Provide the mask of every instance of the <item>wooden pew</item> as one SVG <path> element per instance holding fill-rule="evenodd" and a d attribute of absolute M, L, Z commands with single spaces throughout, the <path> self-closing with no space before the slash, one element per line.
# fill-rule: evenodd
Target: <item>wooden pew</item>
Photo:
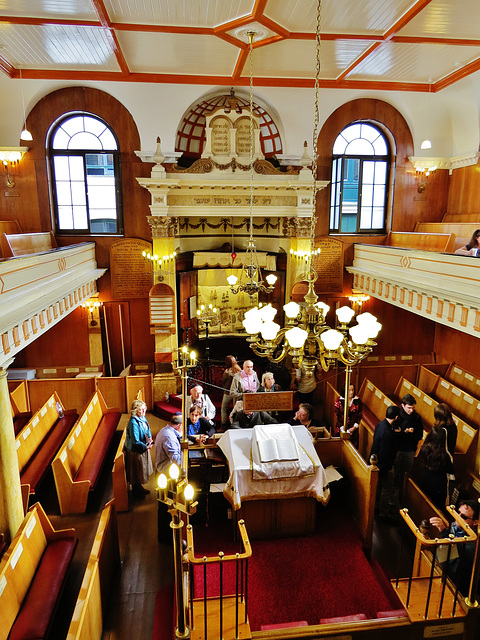
<path fill-rule="evenodd" d="M 103 622 L 105 618 L 110 594 L 116 577 L 120 568 L 120 559 L 117 520 L 114 500 L 111 500 L 103 509 L 86 569 L 68 632 L 67 640 L 101 640 L 103 631 Z"/>
<path fill-rule="evenodd" d="M 467 423 L 452 412 L 452 416 L 457 426 L 458 433 L 456 446 L 454 454 L 454 464 L 457 481 L 461 481 L 465 474 L 475 469 L 475 460 L 478 437 L 478 431 L 473 428 Z M 399 380 L 396 392 L 396 396 L 400 399 L 408 393 L 414 396 L 416 400 L 416 410 L 422 418 L 424 431 L 429 431 L 434 423 L 434 409 L 437 403 L 435 400 L 411 383 L 403 378 Z"/>
<path fill-rule="evenodd" d="M 30 409 L 28 394 L 27 383 L 25 379 L 20 384 L 10 391 L 10 399 L 12 411 L 12 415 L 15 437 L 19 433 L 32 417 L 32 413 Z"/>
<path fill-rule="evenodd" d="M 421 375 L 419 379 L 418 387 L 427 393 L 437 401 L 448 405 L 451 411 L 471 425 L 475 425 L 480 407 L 480 401 L 454 384 L 431 371 L 422 368 Z"/>
<path fill-rule="evenodd" d="M 52 464 L 57 494 L 62 515 L 84 513 L 86 509 L 89 492 L 94 490 L 104 461 L 122 413 L 117 408 L 108 408 L 101 393 L 97 390 L 77 423 L 68 435 L 65 443 L 58 452 Z"/>
<path fill-rule="evenodd" d="M 349 441 L 336 438 L 320 438 L 315 443 L 315 448 L 324 467 L 331 465 L 339 468 L 340 472 L 346 476 L 349 481 L 348 486 L 348 508 L 358 527 L 364 543 L 367 548 L 371 547 L 373 530 L 376 489 L 378 481 L 378 468 L 370 465 L 363 459 L 359 452 Z"/>
<path fill-rule="evenodd" d="M 444 376 L 448 380 L 471 395 L 475 398 L 480 399 L 480 378 L 459 366 L 454 363 L 452 363 L 448 368 Z"/>
<path fill-rule="evenodd" d="M 445 252 L 454 251 L 455 245 L 455 237 L 454 233 L 416 232 L 398 232 L 390 231 L 385 241 L 385 246 L 390 246 L 417 249 L 426 251 Z"/>
<path fill-rule="evenodd" d="M 47 636 L 75 549 L 78 540 L 74 529 L 60 530 L 56 531 L 38 502 L 30 509 L 23 522 L 0 562 L 0 640 L 23 638 L 43 639 Z"/>
<path fill-rule="evenodd" d="M 8 256 L 4 252 L 6 248 L 8 255 L 8 247 L 5 242 L 4 237 L 5 234 L 14 234 L 22 232 L 21 226 L 17 220 L 11 221 L 5 221 L 1 220 L 0 223 L 0 258 L 4 258 Z"/>
<path fill-rule="evenodd" d="M 443 221 L 438 223 L 430 222 L 417 222 L 415 226 L 415 231 L 421 233 L 430 235 L 431 233 L 438 234 L 453 234 L 455 237 L 454 247 L 447 250 L 450 251 L 455 251 L 456 249 L 465 245 L 469 242 L 473 234 L 480 226 L 480 222 L 465 222 Z"/>
<path fill-rule="evenodd" d="M 439 510 L 421 490 L 410 476 L 407 473 L 405 476 L 403 494 L 403 503 L 402 508 L 406 507 L 415 523 L 420 524 L 424 520 L 434 516 L 441 518 L 445 525 L 449 524 L 443 512 Z"/>
<path fill-rule="evenodd" d="M 2 249 L 4 258 L 9 257 L 16 257 L 31 254 L 49 251 L 58 247 L 55 237 L 52 232 L 42 232 L 38 233 L 29 233 L 3 234 Z"/>
<path fill-rule="evenodd" d="M 15 441 L 20 474 L 22 497 L 25 512 L 27 511 L 29 496 L 35 493 L 36 489 L 48 470 L 57 452 L 65 440 L 72 427 L 78 418 L 78 414 L 74 411 L 65 411 L 58 395 L 54 393 L 47 401 L 32 417 L 16 437 Z M 64 416 L 59 417 L 59 407 Z"/>

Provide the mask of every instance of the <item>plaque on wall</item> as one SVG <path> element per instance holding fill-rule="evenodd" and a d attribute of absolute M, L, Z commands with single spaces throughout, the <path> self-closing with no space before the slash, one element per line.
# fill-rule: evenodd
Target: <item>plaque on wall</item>
<path fill-rule="evenodd" d="M 116 240 L 110 247 L 110 264 L 112 295 L 113 298 L 118 300 L 136 298 L 147 298 L 152 284 L 152 263 L 143 258 L 142 251 L 151 252 L 152 248 L 151 243 L 135 238 Z"/>
<path fill-rule="evenodd" d="M 315 291 L 317 294 L 326 293 L 341 293 L 343 290 L 343 250 L 344 244 L 339 240 L 332 238 L 326 237 L 315 240 L 315 248 L 320 248 L 321 252 L 314 259 L 314 267 L 318 275 L 315 285 Z"/>
<path fill-rule="evenodd" d="M 293 391 L 286 391 L 284 392 L 254 393 L 243 394 L 243 411 L 293 411 Z"/>

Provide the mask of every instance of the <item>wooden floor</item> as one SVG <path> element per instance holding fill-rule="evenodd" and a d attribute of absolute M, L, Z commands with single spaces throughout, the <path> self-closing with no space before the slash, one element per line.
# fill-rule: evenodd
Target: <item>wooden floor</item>
<path fill-rule="evenodd" d="M 103 640 L 152 640 L 156 593 L 161 586 L 173 583 L 173 557 L 171 548 L 157 541 L 157 503 L 155 491 L 155 475 L 152 475 L 148 486 L 150 493 L 144 500 L 130 499 L 130 511 L 118 514 L 120 552 L 122 567 L 116 588 L 112 591 L 109 604 L 109 614 L 105 622 Z M 81 583 L 102 508 L 112 496 L 111 477 L 111 465 L 109 462 L 100 479 L 102 489 L 97 489 L 89 500 L 86 514 L 75 516 L 60 516 L 53 489 L 53 480 L 44 482 L 49 493 L 39 497 L 42 503 L 47 505 L 46 509 L 55 529 L 74 527 L 79 537 L 79 541 L 68 583 L 64 591 L 51 637 L 60 640 L 66 638 L 68 627 Z M 377 523 L 374 530 L 374 546 L 372 555 L 383 565 L 385 561 L 393 575 L 396 568 L 396 558 L 392 558 L 392 543 L 398 536 L 398 530 L 390 525 Z M 146 415 L 154 437 L 165 422 L 152 415 Z M 119 427 L 125 426 L 128 416 L 123 415 Z"/>

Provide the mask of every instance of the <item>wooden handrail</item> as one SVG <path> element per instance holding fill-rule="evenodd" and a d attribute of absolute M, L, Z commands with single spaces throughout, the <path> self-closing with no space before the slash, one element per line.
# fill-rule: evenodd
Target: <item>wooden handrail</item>
<path fill-rule="evenodd" d="M 440 544 L 445 545 L 476 541 L 477 537 L 476 533 L 471 528 L 457 513 L 453 505 L 450 505 L 445 508 L 452 516 L 460 527 L 462 528 L 466 535 L 462 537 L 433 538 L 427 537 L 422 533 L 420 528 L 413 521 L 408 512 L 407 508 L 400 509 L 400 514 L 403 519 L 416 538 L 422 545 L 433 546 Z"/>
<path fill-rule="evenodd" d="M 245 525 L 244 520 L 237 521 L 244 552 L 228 555 L 219 555 L 224 553 L 220 551 L 217 556 L 204 556 L 200 558 L 195 557 L 194 552 L 193 530 L 190 524 L 186 527 L 188 551 L 188 559 L 191 564 L 200 564 L 204 565 L 210 563 L 231 561 L 233 560 L 237 561 L 251 557 L 252 553 L 251 547 Z"/>

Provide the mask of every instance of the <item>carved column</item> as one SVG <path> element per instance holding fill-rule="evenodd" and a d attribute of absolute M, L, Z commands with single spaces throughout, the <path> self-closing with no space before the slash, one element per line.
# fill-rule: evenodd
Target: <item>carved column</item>
<path fill-rule="evenodd" d="M 152 231 L 152 249 L 153 255 L 158 255 L 158 261 L 163 263 L 154 273 L 154 284 L 163 283 L 172 288 L 174 292 L 174 307 L 177 308 L 176 271 L 174 254 L 175 248 L 175 241 L 178 229 L 178 219 L 164 216 L 149 216 L 147 219 Z M 174 333 L 161 330 L 155 332 L 155 357 L 156 361 L 170 362 L 171 355 L 177 347 L 179 328 L 177 322 L 177 314 L 175 314 L 175 328 Z M 165 397 L 166 391 L 173 395 L 177 390 L 177 380 L 173 371 L 156 374 L 154 380 L 154 400 L 159 400 Z"/>

